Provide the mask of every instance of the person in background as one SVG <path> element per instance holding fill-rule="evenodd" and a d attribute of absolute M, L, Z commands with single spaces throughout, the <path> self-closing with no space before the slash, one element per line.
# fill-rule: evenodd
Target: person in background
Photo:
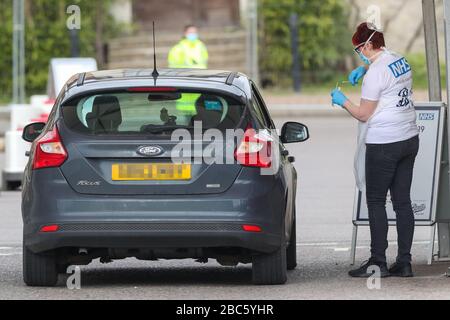
<path fill-rule="evenodd" d="M 187 25 L 184 30 L 184 36 L 182 40 L 170 50 L 168 57 L 168 62 L 169 68 L 191 68 L 206 69 L 208 66 L 208 61 L 209 57 L 207 49 L 204 43 L 199 39 L 199 35 L 197 27 L 193 25 Z"/>
<path fill-rule="evenodd" d="M 204 43 L 199 39 L 199 35 L 197 27 L 193 25 L 187 25 L 184 30 L 184 36 L 182 40 L 170 50 L 168 57 L 168 64 L 169 68 L 184 68 L 207 69 L 209 56 L 207 49 Z M 196 113 L 196 109 L 195 105 L 200 96 L 199 94 L 191 93 L 184 93 L 181 98 L 176 103 L 177 110 L 189 117 Z"/>
<path fill-rule="evenodd" d="M 364 64 L 350 73 L 349 80 L 354 86 L 363 77 L 361 101 L 359 105 L 352 102 L 338 89 L 332 91 L 332 103 L 345 109 L 360 122 L 359 141 L 358 151 L 355 163 L 355 171 L 359 190 L 366 192 L 371 238 L 371 258 L 359 268 L 348 272 L 351 277 L 371 277 L 374 265 L 379 268 L 381 277 L 393 276 L 412 277 L 411 254 L 415 223 L 410 194 L 415 160 L 419 150 L 419 133 L 416 122 L 416 114 L 412 98 L 412 69 L 405 58 L 389 51 L 385 47 L 384 34 L 369 23 L 363 23 L 358 26 L 352 40 L 354 49 Z M 385 205 L 389 190 L 396 215 L 398 239 L 398 255 L 395 263 L 387 270 L 386 251 L 388 244 L 388 220 Z"/>

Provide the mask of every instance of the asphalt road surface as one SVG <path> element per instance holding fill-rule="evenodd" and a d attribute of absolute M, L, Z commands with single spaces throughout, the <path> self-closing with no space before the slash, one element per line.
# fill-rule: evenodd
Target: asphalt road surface
<path fill-rule="evenodd" d="M 81 267 L 81 290 L 67 290 L 65 277 L 61 277 L 59 286 L 55 288 L 27 288 L 22 281 L 22 273 L 20 192 L 3 192 L 0 197 L 0 299 L 450 299 L 450 279 L 445 276 L 450 264 L 437 262 L 431 266 L 426 265 L 429 231 L 428 227 L 417 227 L 413 252 L 416 277 L 411 279 L 388 278 L 381 281 L 381 289 L 369 289 L 366 280 L 349 278 L 346 272 L 350 269 L 349 260 L 352 225 L 352 213 L 354 189 L 352 168 L 356 129 L 356 124 L 351 118 L 305 118 L 293 119 L 309 125 L 312 138 L 308 142 L 289 146 L 291 153 L 297 158 L 296 166 L 299 173 L 299 185 L 297 202 L 298 268 L 288 273 L 287 285 L 254 287 L 251 283 L 251 265 L 240 265 L 233 268 L 223 267 L 212 261 L 207 264 L 199 264 L 191 260 L 180 260 L 149 262 L 129 259 L 102 266 L 97 260 L 90 265 Z M 368 228 L 360 228 L 357 255 L 357 265 L 361 264 L 368 256 L 369 235 Z M 388 259 L 393 262 L 397 248 L 395 228 L 390 229 L 390 244 Z M 276 119 L 279 125 L 289 119 Z"/>

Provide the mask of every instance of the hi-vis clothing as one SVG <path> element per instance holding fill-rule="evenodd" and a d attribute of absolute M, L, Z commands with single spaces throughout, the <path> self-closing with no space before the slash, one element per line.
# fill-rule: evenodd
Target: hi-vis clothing
<path fill-rule="evenodd" d="M 371 144 L 386 144 L 408 140 L 420 134 L 416 122 L 416 114 L 412 98 L 412 71 L 410 66 L 404 57 L 400 56 L 385 49 L 385 50 L 370 66 L 364 78 L 362 86 L 362 99 L 373 101 L 379 101 L 377 108 L 369 120 L 365 123 L 359 122 L 358 148 L 355 157 L 354 170 L 357 186 L 361 191 L 365 191 L 365 161 L 366 143 Z"/>
<path fill-rule="evenodd" d="M 208 61 L 209 57 L 207 49 L 203 42 L 199 40 L 193 41 L 187 39 L 183 39 L 169 51 L 168 62 L 169 68 L 191 68 L 206 69 L 208 65 Z M 196 114 L 195 102 L 201 96 L 197 94 L 183 94 L 182 98 L 178 100 L 176 105 L 177 109 L 188 114 Z"/>
<path fill-rule="evenodd" d="M 208 65 L 208 61 L 209 57 L 207 49 L 203 42 L 199 40 L 191 41 L 187 39 L 182 39 L 178 44 L 173 47 L 169 53 L 168 62 L 169 68 L 193 68 L 206 69 Z"/>

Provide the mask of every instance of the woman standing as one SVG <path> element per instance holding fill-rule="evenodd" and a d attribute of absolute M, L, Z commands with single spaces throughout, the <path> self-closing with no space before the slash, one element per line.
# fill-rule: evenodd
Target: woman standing
<path fill-rule="evenodd" d="M 411 250 L 414 232 L 414 217 L 410 195 L 414 164 L 419 147 L 419 133 L 416 123 L 416 115 L 412 99 L 412 70 L 405 58 L 390 52 L 386 48 L 383 34 L 367 23 L 361 23 L 352 38 L 354 49 L 365 65 L 354 70 L 349 76 L 349 81 L 355 86 L 363 76 L 362 91 L 360 106 L 353 103 L 337 88 L 332 93 L 332 103 L 343 107 L 355 118 L 360 121 L 360 146 L 358 153 L 364 157 L 362 168 L 357 168 L 356 176 L 359 189 L 366 192 L 371 236 L 371 258 L 359 268 L 348 272 L 351 277 L 368 277 L 373 274 L 367 270 L 372 266 L 379 266 L 382 277 L 393 276 L 412 277 Z M 398 244 L 398 255 L 395 263 L 388 270 L 385 251 L 388 247 L 388 220 L 385 206 L 388 190 L 390 193 L 397 220 Z"/>

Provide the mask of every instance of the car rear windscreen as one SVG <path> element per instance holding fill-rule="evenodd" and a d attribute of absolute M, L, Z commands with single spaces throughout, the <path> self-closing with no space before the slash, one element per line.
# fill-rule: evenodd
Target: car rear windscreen
<path fill-rule="evenodd" d="M 209 93 L 176 91 L 163 93 L 151 92 L 126 92 L 95 94 L 72 100 L 62 106 L 62 113 L 65 124 L 68 128 L 81 133 L 98 135 L 145 134 L 169 134 L 174 130 L 180 128 L 192 129 L 195 123 L 200 122 L 204 130 L 214 128 L 221 130 L 234 129 L 240 124 L 244 109 L 243 105 L 229 97 Z"/>

